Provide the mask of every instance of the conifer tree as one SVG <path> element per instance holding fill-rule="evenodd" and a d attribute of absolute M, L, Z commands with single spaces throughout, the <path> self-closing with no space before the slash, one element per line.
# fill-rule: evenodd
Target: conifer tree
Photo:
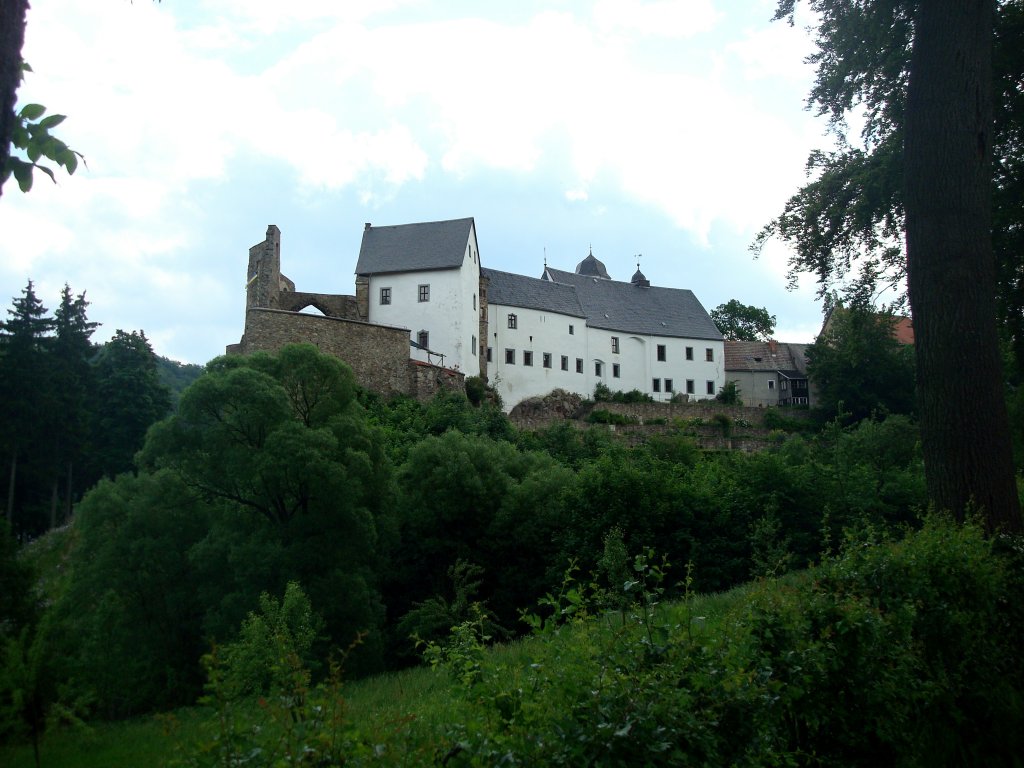
<path fill-rule="evenodd" d="M 7 320 L 0 323 L 0 413 L 2 417 L 0 443 L 9 469 L 6 508 L 7 520 L 16 533 L 39 529 L 39 521 L 20 519 L 18 512 L 27 510 L 32 502 L 28 493 L 32 483 L 19 483 L 19 469 L 34 472 L 39 468 L 30 464 L 43 438 L 50 389 L 46 372 L 46 354 L 51 343 L 52 319 L 47 316 L 48 311 L 36 296 L 34 286 L 30 279 L 20 298 L 15 298 Z"/>

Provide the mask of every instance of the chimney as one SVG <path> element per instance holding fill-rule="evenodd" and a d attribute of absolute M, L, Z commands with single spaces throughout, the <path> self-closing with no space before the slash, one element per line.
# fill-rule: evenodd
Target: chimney
<path fill-rule="evenodd" d="M 370 222 L 366 222 L 364 226 L 364 231 L 368 230 L 371 228 L 371 224 Z"/>
<path fill-rule="evenodd" d="M 768 347 L 770 355 L 774 358 L 777 354 L 777 350 L 778 342 L 771 338 L 768 342 Z"/>

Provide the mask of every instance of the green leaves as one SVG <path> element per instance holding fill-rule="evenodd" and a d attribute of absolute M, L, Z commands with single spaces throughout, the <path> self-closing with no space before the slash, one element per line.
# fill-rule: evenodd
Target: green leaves
<path fill-rule="evenodd" d="M 16 121 L 12 134 L 12 149 L 23 151 L 28 160 L 12 155 L 8 157 L 0 175 L 0 187 L 12 174 L 22 192 L 31 191 L 34 178 L 33 171 L 37 169 L 47 175 L 56 184 L 56 176 L 50 167 L 38 163 L 44 158 L 64 168 L 70 176 L 77 170 L 81 154 L 69 148 L 65 142 L 50 134 L 51 129 L 63 123 L 67 116 L 56 114 L 43 117 L 47 110 L 43 105 L 32 103 L 24 106 L 15 116 Z"/>

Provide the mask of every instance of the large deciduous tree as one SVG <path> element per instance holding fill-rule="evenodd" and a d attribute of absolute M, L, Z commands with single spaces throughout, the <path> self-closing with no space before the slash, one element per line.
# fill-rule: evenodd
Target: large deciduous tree
<path fill-rule="evenodd" d="M 1004 207 L 1007 190 L 1020 189 L 1020 129 L 1008 104 L 1020 115 L 1020 39 L 1006 34 L 1020 18 L 1021 0 L 999 3 L 997 30 L 997 0 L 868 0 L 810 0 L 809 5 L 818 15 L 817 52 L 809 59 L 819 68 L 808 102 L 828 117 L 839 144 L 835 152 L 813 152 L 807 166 L 815 177 L 788 202 L 782 214 L 765 228 L 754 247 L 775 235 L 794 246 L 791 270 L 816 274 L 823 293 L 859 263 L 861 284 L 900 283 L 906 275 L 915 329 L 919 408 L 929 493 L 935 504 L 961 515 L 973 506 L 983 509 L 990 529 L 1021 530 L 998 350 L 996 319 L 996 273 L 991 234 L 993 189 Z M 1009 249 L 999 253 L 1004 323 L 1016 313 L 1005 275 L 1017 275 L 1022 254 Z M 852 146 L 847 137 L 847 120 L 852 114 L 863 116 L 862 147 Z M 1012 232 L 1024 216 L 1010 207 L 1000 208 L 999 224 Z M 792 21 L 796 0 L 780 0 L 775 17 Z M 1000 88 L 1000 119 L 994 122 L 992 95 L 994 81 L 1011 86 Z M 993 39 L 999 46 L 996 71 L 992 63 Z M 1000 161 L 993 171 L 993 146 Z"/>
<path fill-rule="evenodd" d="M 992 51 L 994 0 L 928 0 L 917 9 L 906 106 L 904 150 L 908 288 L 915 330 L 922 441 L 930 497 L 941 507 L 961 511 L 973 503 L 983 508 L 990 528 L 1022 529 L 995 319 L 995 267 L 991 240 L 993 123 L 992 114 Z"/>
<path fill-rule="evenodd" d="M 729 340 L 750 341 L 768 341 L 774 332 L 776 321 L 776 316 L 770 314 L 766 308 L 759 308 L 752 305 L 746 305 L 734 299 L 720 305 L 710 312 L 710 316 L 720 332 Z"/>

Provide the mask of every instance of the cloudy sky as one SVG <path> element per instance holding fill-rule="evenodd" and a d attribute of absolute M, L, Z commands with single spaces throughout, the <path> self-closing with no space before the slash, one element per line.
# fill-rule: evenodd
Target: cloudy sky
<path fill-rule="evenodd" d="M 808 150 L 825 146 L 824 122 L 803 108 L 813 73 L 803 60 L 812 47 L 804 26 L 770 22 L 775 0 L 558 0 L 487 3 L 452 0 L 142 0 L 32 0 L 24 53 L 33 70 L 18 96 L 69 116 L 56 133 L 84 155 L 88 167 L 54 185 L 41 175 L 26 196 L 10 181 L 0 199 L 0 299 L 6 308 L 30 278 L 51 310 L 65 282 L 91 300 L 90 318 L 103 324 L 94 339 L 105 340 L 117 329 L 145 331 L 160 355 L 203 364 L 242 334 L 247 248 L 263 239 L 268 223 L 282 228 L 282 270 L 301 290 L 349 294 L 364 221 L 382 225 L 475 216 L 483 266 L 537 276 L 545 264 L 570 271 L 592 248 L 615 279 L 629 280 L 640 254 L 643 273 L 656 285 L 691 288 L 708 310 L 732 298 L 777 314 L 779 339 L 810 342 L 822 322 L 811 281 L 786 291 L 786 248 L 775 243 L 756 261 L 746 247 L 801 183 Z"/>

